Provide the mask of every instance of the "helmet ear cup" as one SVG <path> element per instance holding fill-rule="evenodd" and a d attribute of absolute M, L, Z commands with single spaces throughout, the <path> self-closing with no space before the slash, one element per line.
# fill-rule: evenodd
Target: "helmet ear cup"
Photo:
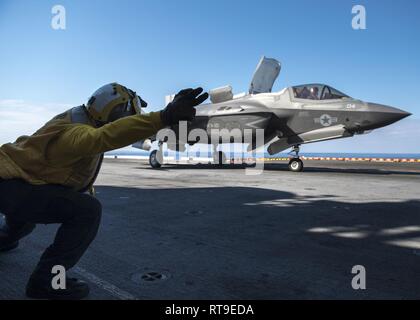
<path fill-rule="evenodd" d="M 121 118 L 134 115 L 136 113 L 134 109 L 130 104 L 131 103 L 123 103 L 114 107 L 109 116 L 107 122 L 112 122 Z"/>
<path fill-rule="evenodd" d="M 107 119 L 108 121 L 106 122 L 112 122 L 121 118 L 123 114 L 125 109 L 126 109 L 126 103 L 121 103 L 123 104 L 116 105 L 110 113 L 108 119 Z"/>

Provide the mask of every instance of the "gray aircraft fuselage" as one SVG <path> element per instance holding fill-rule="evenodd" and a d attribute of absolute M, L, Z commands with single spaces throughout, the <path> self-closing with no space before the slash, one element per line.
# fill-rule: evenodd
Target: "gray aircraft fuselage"
<path fill-rule="evenodd" d="M 252 132 L 253 142 L 249 144 L 248 151 L 267 145 L 269 154 L 275 154 L 293 146 L 298 156 L 298 147 L 302 144 L 348 137 L 370 131 L 393 123 L 410 115 L 410 113 L 393 107 L 357 100 L 327 85 L 321 84 L 311 84 L 289 87 L 277 92 L 270 92 L 281 70 L 281 64 L 275 59 L 263 57 L 258 64 L 253 76 L 249 89 L 249 93 L 234 97 L 231 86 L 218 88 L 210 91 L 210 99 L 212 103 L 200 105 L 196 109 L 196 119 L 187 126 L 188 134 L 183 136 L 174 128 L 177 135 L 177 144 L 168 145 L 168 149 L 185 151 L 185 144 L 210 143 L 216 146 L 221 143 L 230 143 L 247 142 L 245 132 Z M 188 133 L 195 129 L 202 129 L 207 134 L 206 141 L 201 141 Z M 147 150 L 151 149 L 151 142 L 157 137 L 152 137 L 147 144 L 142 140 L 132 146 Z M 258 129 L 264 129 L 264 139 L 256 139 Z M 167 96 L 168 103 L 174 96 Z M 219 132 L 218 137 L 214 132 Z"/>
<path fill-rule="evenodd" d="M 411 114 L 396 108 L 372 103 L 368 103 L 348 97 L 344 97 L 339 99 L 313 100 L 295 97 L 293 86 L 279 92 L 271 93 L 250 94 L 243 97 L 222 102 L 202 105 L 197 107 L 196 119 L 188 127 L 189 131 L 198 128 L 206 130 L 210 142 L 212 129 L 227 130 L 234 133 L 237 128 L 242 134 L 246 128 L 256 133 L 256 129 L 264 129 L 264 144 L 271 142 L 267 152 L 274 154 L 295 145 L 319 141 L 348 137 L 388 125 L 410 115 Z M 219 141 L 212 141 L 213 144 L 227 142 L 226 137 L 220 136 Z M 179 141 L 180 144 L 187 143 L 192 144 L 200 141 Z M 330 87 L 318 84 L 310 84 L 305 87 L 317 86 L 322 87 Z M 237 141 L 235 136 L 231 134 L 229 142 Z M 253 145 L 249 150 L 256 148 L 259 145 Z"/>

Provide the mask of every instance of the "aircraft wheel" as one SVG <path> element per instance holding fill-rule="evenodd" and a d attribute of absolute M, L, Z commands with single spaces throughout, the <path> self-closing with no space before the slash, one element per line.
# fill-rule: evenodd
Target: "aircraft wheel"
<path fill-rule="evenodd" d="M 302 172 L 304 167 L 302 160 L 301 160 L 298 158 L 295 158 L 291 159 L 288 166 L 290 171 L 295 172 Z"/>
<path fill-rule="evenodd" d="M 226 157 L 224 153 L 225 152 L 220 151 L 216 153 L 214 153 L 214 164 L 218 165 L 219 166 L 223 166 L 226 162 Z"/>
<path fill-rule="evenodd" d="M 159 150 L 153 150 L 150 154 L 149 159 L 149 163 L 152 168 L 159 168 L 161 167 L 161 163 L 159 162 L 159 158 L 161 158 L 161 153 L 159 153 Z"/>

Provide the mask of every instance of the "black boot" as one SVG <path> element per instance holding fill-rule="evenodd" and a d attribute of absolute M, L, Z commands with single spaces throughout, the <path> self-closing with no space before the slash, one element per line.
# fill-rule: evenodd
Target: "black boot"
<path fill-rule="evenodd" d="M 73 278 L 66 278 L 66 289 L 53 289 L 51 281 L 52 277 L 46 278 L 37 278 L 32 276 L 28 283 L 26 287 L 26 296 L 33 299 L 63 300 L 80 300 L 88 296 L 90 291 L 88 284 L 83 281 Z"/>
<path fill-rule="evenodd" d="M 12 250 L 18 247 L 19 243 L 19 239 L 20 239 L 31 233 L 35 227 L 35 224 L 29 223 L 10 223 L 9 220 L 3 220 L 0 225 L 0 252 L 4 252 Z"/>

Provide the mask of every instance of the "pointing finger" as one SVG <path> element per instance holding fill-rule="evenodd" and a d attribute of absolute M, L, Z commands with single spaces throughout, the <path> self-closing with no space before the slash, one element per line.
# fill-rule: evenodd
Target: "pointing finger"
<path fill-rule="evenodd" d="M 188 94 L 189 97 L 194 98 L 196 97 L 203 92 L 203 88 L 199 87 L 197 88 L 196 88 L 190 91 Z"/>
<path fill-rule="evenodd" d="M 207 92 L 197 97 L 195 102 L 196 104 L 197 105 L 198 105 L 205 101 L 209 96 L 209 95 Z"/>

